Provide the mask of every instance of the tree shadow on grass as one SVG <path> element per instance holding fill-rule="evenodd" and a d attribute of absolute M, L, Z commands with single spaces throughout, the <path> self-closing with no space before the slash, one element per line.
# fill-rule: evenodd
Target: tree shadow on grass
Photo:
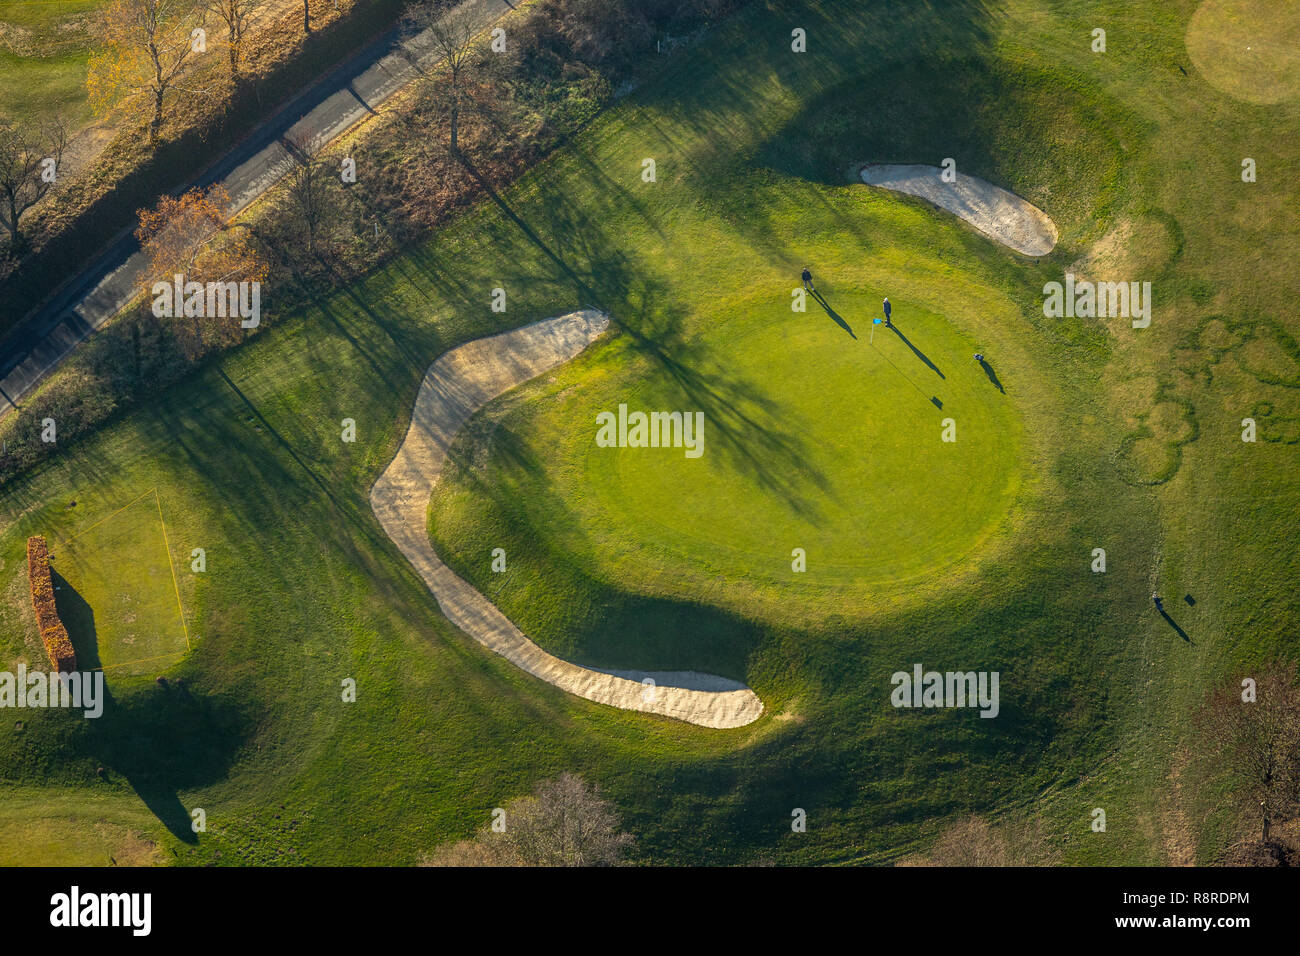
<path fill-rule="evenodd" d="M 685 336 L 686 305 L 671 298 L 665 286 L 649 276 L 618 249 L 590 211 L 576 207 L 566 195 L 541 184 L 542 198 L 532 206 L 548 220 L 549 232 L 561 240 L 549 243 L 537 228 L 522 218 L 471 165 L 470 170 L 510 222 L 560 270 L 584 304 L 595 306 L 610 315 L 611 323 L 625 335 L 636 353 L 668 376 L 688 404 L 688 410 L 704 411 L 713 447 L 720 448 L 731 466 L 750 475 L 762 489 L 782 497 L 794 511 L 809 517 L 819 510 L 807 491 L 810 487 L 827 494 L 831 485 L 823 473 L 810 464 L 812 452 L 805 441 L 782 423 L 781 410 L 765 396 L 761 385 L 738 377 L 723 357 L 711 354 L 705 342 Z"/>
<path fill-rule="evenodd" d="M 88 721 L 90 730 L 83 746 L 88 755 L 103 767 L 111 782 L 113 775 L 121 776 L 172 835 L 186 844 L 196 844 L 199 840 L 192 828 L 191 810 L 182 803 L 178 791 L 214 783 L 227 777 L 249 728 L 248 720 L 228 703 L 195 695 L 183 687 L 148 685 L 135 689 L 120 701 L 111 691 L 105 678 L 103 714 Z"/>
<path fill-rule="evenodd" d="M 694 601 L 632 593 L 617 581 L 606 581 L 597 547 L 577 521 L 568 522 L 564 543 L 551 543 L 548 535 L 533 530 L 535 514 L 565 515 L 572 507 L 550 481 L 537 480 L 547 472 L 524 436 L 488 412 L 476 415 L 451 446 L 445 478 L 468 485 L 476 498 L 493 502 L 489 527 L 498 528 L 503 540 L 514 536 L 522 539 L 509 549 L 514 561 L 526 561 L 544 570 L 546 594 L 562 602 L 546 614 L 548 634 L 539 635 L 529 606 L 502 610 L 532 639 L 541 636 L 548 651 L 583 667 L 660 671 L 699 671 L 744 682 L 750 653 L 763 641 L 764 629 L 728 611 Z M 482 579 L 483 566 L 474 556 L 435 543 L 435 550 L 448 565 L 471 582 Z M 508 479 L 515 474 L 527 475 L 528 509 L 520 507 L 524 489 Z M 486 456 L 492 465 L 482 467 Z"/>

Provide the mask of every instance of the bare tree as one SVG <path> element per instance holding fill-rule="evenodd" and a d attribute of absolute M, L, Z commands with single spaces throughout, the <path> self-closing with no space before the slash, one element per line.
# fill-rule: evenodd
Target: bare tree
<path fill-rule="evenodd" d="M 220 22 L 226 26 L 227 32 L 230 76 L 234 79 L 238 78 L 241 59 L 241 48 L 251 16 L 261 0 L 206 0 L 206 10 L 214 14 Z"/>
<path fill-rule="evenodd" d="M 1261 843 L 1269 843 L 1274 822 L 1289 819 L 1300 813 L 1300 692 L 1295 664 L 1278 661 L 1261 668 L 1252 685 L 1230 686 L 1212 694 L 1199 713 L 1197 723 L 1203 741 L 1198 750 L 1235 781 L 1232 791 L 1245 815 L 1257 819 Z"/>
<path fill-rule="evenodd" d="M 485 828 L 475 838 L 444 847 L 423 862 L 429 866 L 503 866 L 572 867 L 616 865 L 621 862 L 624 851 L 632 842 L 631 835 L 620 831 L 618 817 L 596 787 L 569 773 L 539 784 L 532 795 L 513 800 L 505 806 L 505 829 L 500 834 Z"/>
<path fill-rule="evenodd" d="M 305 133 L 289 136 L 287 143 L 294 165 L 287 177 L 287 194 L 294 217 L 304 232 L 309 254 L 315 255 L 319 238 L 335 207 L 328 190 L 334 174 L 325 163 L 316 158 L 316 144 L 314 138 Z"/>
<path fill-rule="evenodd" d="M 172 90 L 186 89 L 181 83 L 188 61 L 200 48 L 193 33 L 196 24 L 194 0 L 112 0 L 99 16 L 98 31 L 105 45 L 90 56 L 86 82 L 93 108 L 102 115 L 112 109 L 138 104 L 150 115 L 149 138 L 151 144 L 156 143 L 162 122 L 165 98 Z M 197 93 L 208 91 L 189 89 Z"/>
<path fill-rule="evenodd" d="M 9 231 L 11 250 L 20 247 L 20 220 L 23 214 L 43 198 L 56 183 L 60 165 L 67 145 L 67 128 L 61 119 L 56 119 L 35 130 L 20 128 L 6 120 L 0 118 L 0 199 L 4 200 L 0 213 L 0 221 Z"/>
<path fill-rule="evenodd" d="M 440 95 L 442 109 L 446 109 L 449 125 L 449 148 L 453 157 L 461 158 L 458 135 L 461 113 L 475 105 L 467 94 L 469 76 L 478 59 L 474 44 L 475 28 L 467 17 L 456 12 L 447 13 L 445 4 L 437 0 L 422 0 L 412 6 L 404 16 L 403 23 L 410 47 L 417 59 L 434 58 L 438 62 L 429 64 L 434 70 L 426 74 L 426 90 Z"/>

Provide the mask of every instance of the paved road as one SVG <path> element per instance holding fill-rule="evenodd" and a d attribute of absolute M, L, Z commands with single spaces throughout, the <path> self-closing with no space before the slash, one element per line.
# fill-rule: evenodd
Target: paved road
<path fill-rule="evenodd" d="M 337 138 L 411 82 L 424 70 L 436 64 L 439 59 L 423 36 L 403 42 L 395 28 L 373 41 L 266 121 L 259 130 L 212 165 L 205 174 L 189 184 L 205 187 L 221 181 L 232 198 L 232 214 L 245 208 L 283 176 L 294 163 L 283 142 L 304 137 L 317 148 Z M 141 288 L 148 264 L 129 228 L 53 299 L 21 323 L 0 345 L 0 418 L 9 412 L 83 341 L 125 307 Z M 466 0 L 449 12 L 448 17 L 466 18 L 480 31 L 514 8 L 510 0 Z"/>
<path fill-rule="evenodd" d="M 743 684 L 717 676 L 692 672 L 610 671 L 584 667 L 552 656 L 530 640 L 487 598 L 447 567 L 433 550 L 427 530 L 427 510 L 432 491 L 441 476 L 449 448 L 458 432 L 477 410 L 497 396 L 577 356 L 609 327 L 609 317 L 592 309 L 538 322 L 506 333 L 466 343 L 440 356 L 427 371 L 416 398 L 409 430 L 397 454 L 371 489 L 370 501 L 378 521 L 430 589 L 444 615 L 461 630 L 528 673 L 577 696 L 614 707 L 675 718 L 709 728 L 736 728 L 758 720 L 765 708 L 758 696 Z"/>

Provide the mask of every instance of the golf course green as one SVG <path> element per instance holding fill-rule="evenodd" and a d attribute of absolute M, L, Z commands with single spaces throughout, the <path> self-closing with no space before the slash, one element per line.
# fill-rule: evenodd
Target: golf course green
<path fill-rule="evenodd" d="M 948 2 L 751 4 L 664 61 L 663 69 L 517 183 L 357 282 L 340 288 L 0 491 L 0 666 L 42 660 L 26 594 L 25 537 L 46 534 L 55 571 L 86 586 L 95 626 L 67 624 L 80 658 L 102 641 L 142 631 L 170 651 L 181 612 L 192 650 L 147 669 L 107 670 L 110 700 L 100 720 L 48 710 L 0 720 L 0 805 L 10 861 L 122 858 L 185 864 L 407 864 L 486 825 L 492 810 L 564 770 L 597 782 L 617 807 L 639 863 L 888 863 L 929 846 L 947 823 L 970 813 L 1033 816 L 1065 863 L 1210 863 L 1232 834 L 1214 780 L 1187 769 L 1191 714 L 1209 690 L 1286 647 L 1299 611 L 1297 551 L 1286 544 L 1300 514 L 1300 356 L 1291 306 L 1300 290 L 1290 253 L 1300 235 L 1289 171 L 1300 168 L 1300 97 L 1250 103 L 1199 77 L 1183 44 L 1197 3 Z M 525 674 L 455 629 L 376 520 L 367 495 L 406 436 L 419 382 L 436 357 L 468 341 L 587 307 L 607 313 L 612 329 L 583 353 L 483 407 L 457 436 L 427 512 L 435 553 L 548 653 L 588 667 L 706 672 L 743 682 L 763 700 L 762 718 L 724 731 L 590 703 Z M 951 156 L 959 169 L 1025 197 L 1054 219 L 1060 242 L 1047 257 L 1022 257 L 933 205 L 856 181 L 862 162 L 939 164 Z M 1043 316 L 1043 286 L 1070 272 L 1154 283 L 1153 322 Z M 1000 714 L 891 707 L 889 675 L 914 667 L 1000 673 Z M 703 412 L 703 452 L 597 445 L 598 414 L 628 410 Z M 153 489 L 162 506 L 175 586 L 165 602 L 152 543 L 124 561 L 120 534 L 82 533 Z M 806 265 L 821 297 L 791 309 Z M 1187 640 L 1151 608 L 1157 588 Z M 98 596 L 114 586 L 141 594 L 130 606 Z M 1241 442 L 1241 419 L 1260 419 L 1260 441 Z M 104 543 L 77 549 L 65 573 L 59 541 Z M 159 530 L 157 510 L 117 518 Z M 1245 156 L 1259 160 L 1258 182 L 1240 180 Z M 1097 25 L 1108 28 L 1107 53 L 1089 49 Z M 808 53 L 790 51 L 793 28 L 807 30 Z M 44 823 L 54 812 L 80 822 L 61 831 Z M 807 810 L 807 831 L 791 832 L 792 809 Z M 888 295 L 895 329 L 874 323 Z M 1107 809 L 1106 832 L 1089 827 L 1094 807 Z M 507 290 L 508 311 L 490 309 L 496 287 Z M 88 815 L 110 821 L 88 838 Z"/>

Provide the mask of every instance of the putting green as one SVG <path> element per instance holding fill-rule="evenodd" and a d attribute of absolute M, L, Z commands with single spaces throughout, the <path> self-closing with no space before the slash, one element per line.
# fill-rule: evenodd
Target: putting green
<path fill-rule="evenodd" d="M 766 294 L 701 318 L 685 360 L 657 368 L 643 361 L 621 362 L 617 345 L 596 362 L 603 368 L 554 382 L 549 400 L 517 403 L 500 420 L 510 439 L 493 430 L 492 449 L 513 448 L 512 454 L 492 454 L 482 442 L 452 458 L 490 459 L 475 477 L 508 489 L 538 535 L 590 562 L 590 570 L 628 590 L 675 594 L 753 609 L 753 599 L 801 606 L 810 593 L 839 592 L 853 605 L 876 586 L 914 584 L 974 561 L 982 543 L 1007 520 L 1021 483 L 1022 426 L 1012 390 L 1004 393 L 972 356 L 981 346 L 946 316 L 895 300 L 894 330 L 878 324 L 879 294 L 827 292 L 831 315 L 810 296 L 805 313 L 791 313 L 788 294 Z M 622 404 L 632 411 L 704 412 L 703 452 L 693 459 L 681 448 L 599 447 L 595 417 Z M 463 524 L 450 512 L 467 505 L 463 496 L 435 496 L 434 533 Z M 795 548 L 806 553 L 807 571 L 799 574 L 792 566 Z M 957 440 L 942 440 L 949 419 Z"/>
<path fill-rule="evenodd" d="M 1194 64 L 1209 84 L 1235 98 L 1257 104 L 1281 103 L 1300 96 L 1300 3 L 1271 0 L 1204 0 L 1191 17 L 1185 38 L 1186 48 Z"/>

